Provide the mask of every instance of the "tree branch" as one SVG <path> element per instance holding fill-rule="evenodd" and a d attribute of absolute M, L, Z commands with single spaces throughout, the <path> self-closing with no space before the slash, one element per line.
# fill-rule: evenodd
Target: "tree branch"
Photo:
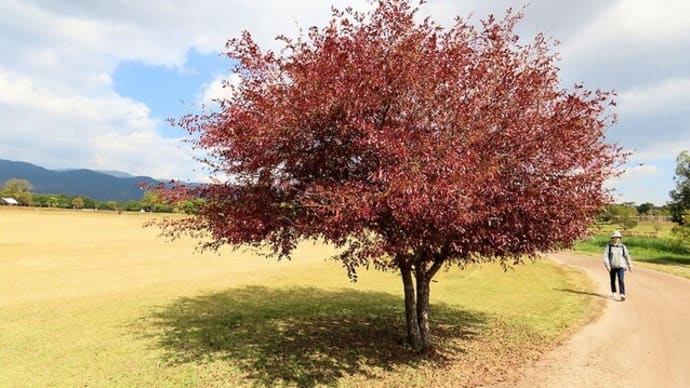
<path fill-rule="evenodd" d="M 428 270 L 425 275 L 426 277 L 429 282 L 438 271 L 441 267 L 445 261 L 446 257 L 440 254 L 436 254 L 432 265 Z"/>

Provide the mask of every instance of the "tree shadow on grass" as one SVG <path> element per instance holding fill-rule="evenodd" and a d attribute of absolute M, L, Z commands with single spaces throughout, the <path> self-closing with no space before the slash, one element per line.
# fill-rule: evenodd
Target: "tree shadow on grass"
<path fill-rule="evenodd" d="M 420 356 L 405 345 L 404 303 L 401 298 L 386 293 L 349 290 L 330 291 L 314 288 L 275 289 L 252 286 L 190 298 L 181 298 L 166 306 L 158 308 L 137 325 L 143 334 L 153 340 L 156 347 L 164 350 L 169 363 L 200 363 L 225 360 L 236 365 L 259 385 L 269 386 L 283 384 L 307 387 L 334 384 L 344 375 L 362 375 L 373 379 L 372 370 L 391 370 L 397 366 L 430 363 L 440 366 L 447 362 L 453 354 L 463 352 L 461 339 L 466 340 L 476 335 L 486 323 L 486 317 L 479 313 L 453 309 L 444 305 L 432 305 L 434 350 L 430 355 Z"/>
<path fill-rule="evenodd" d="M 607 296 L 602 294 L 593 292 L 578 290 L 562 288 L 556 288 L 555 291 L 577 294 L 581 295 L 585 295 L 602 298 L 605 299 L 609 299 Z"/>

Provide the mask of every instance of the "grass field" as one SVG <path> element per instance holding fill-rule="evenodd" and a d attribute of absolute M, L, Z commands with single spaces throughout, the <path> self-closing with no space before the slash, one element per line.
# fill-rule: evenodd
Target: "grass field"
<path fill-rule="evenodd" d="M 404 323 L 401 284 L 397 274 L 363 270 L 357 284 L 350 283 L 339 263 L 325 259 L 335 252 L 327 246 L 303 243 L 291 262 L 260 258 L 251 252 L 225 250 L 219 254 L 194 252 L 194 242 L 185 239 L 169 243 L 157 237 L 157 230 L 141 228 L 150 215 L 0 208 L 0 387 L 50 387 L 305 386 L 455 386 L 485 384 L 515 378 L 520 366 L 543 353 L 597 313 L 604 301 L 591 294 L 592 286 L 583 275 L 541 260 L 504 273 L 498 265 L 472 266 L 463 271 L 453 268 L 438 275 L 432 286 L 432 329 L 435 334 L 435 354 L 430 357 L 418 357 L 404 346 Z"/>

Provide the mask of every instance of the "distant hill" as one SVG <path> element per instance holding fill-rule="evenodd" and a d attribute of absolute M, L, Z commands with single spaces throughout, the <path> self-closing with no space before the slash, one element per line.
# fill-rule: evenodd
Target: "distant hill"
<path fill-rule="evenodd" d="M 97 172 L 102 173 L 116 177 L 121 178 L 135 177 L 136 176 L 126 172 L 115 170 L 91 170 Z M 56 169 L 53 171 L 62 172 L 78 170 L 80 170 L 81 169 L 67 168 L 65 169 Z"/>
<path fill-rule="evenodd" d="M 0 185 L 13 178 L 24 179 L 28 180 L 32 186 L 32 192 L 46 194 L 60 194 L 85 196 L 100 201 L 117 201 L 140 200 L 145 192 L 139 188 L 141 183 L 155 184 L 160 182 L 148 176 L 133 176 L 129 174 L 117 171 L 105 171 L 101 172 L 87 169 L 64 170 L 60 171 L 51 170 L 28 163 L 0 159 Z"/>
<path fill-rule="evenodd" d="M 129 173 L 115 170 L 114 170 L 94 170 L 94 171 L 102 173 L 113 176 L 119 178 L 132 178 L 136 176 Z"/>

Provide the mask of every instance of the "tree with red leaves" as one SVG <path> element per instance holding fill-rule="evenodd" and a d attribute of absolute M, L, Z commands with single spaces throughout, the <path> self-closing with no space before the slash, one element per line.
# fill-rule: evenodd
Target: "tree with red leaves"
<path fill-rule="evenodd" d="M 280 53 L 260 50 L 248 32 L 226 44 L 227 56 L 234 61 L 241 83 L 224 85 L 232 90 L 232 97 L 220 101 L 220 111 L 185 116 L 175 123 L 190 132 L 192 141 L 209 156 L 203 160 L 213 175 L 229 179 L 193 188 L 179 186 L 164 192 L 169 199 L 198 198 L 197 214 L 192 218 L 161 221 L 159 225 L 170 238 L 183 233 L 212 236 L 202 246 L 214 249 L 226 244 L 269 247 L 277 257 L 288 257 L 301 240 L 321 239 L 342 249 L 338 257 L 353 280 L 359 267 L 400 271 L 403 282 L 408 341 L 418 352 L 430 348 L 430 281 L 442 267 L 494 260 L 509 266 L 548 250 L 569 245 L 584 234 L 593 218 L 610 197 L 603 182 L 616 173 L 625 156 L 619 147 L 605 143 L 604 130 L 616 120 L 607 107 L 614 104 L 612 92 L 586 90 L 579 84 L 569 90 L 559 87 L 557 55 L 550 51 L 553 44 L 540 33 L 528 44 L 522 44 L 512 30 L 523 15 L 508 11 L 504 19 L 487 18 L 478 28 L 458 17 L 452 27 L 444 29 L 429 18 L 417 23 L 418 9 L 405 0 L 379 0 L 368 13 L 334 9 L 330 23 L 322 28 L 313 27 L 297 40 L 279 36 L 285 47 Z"/>

